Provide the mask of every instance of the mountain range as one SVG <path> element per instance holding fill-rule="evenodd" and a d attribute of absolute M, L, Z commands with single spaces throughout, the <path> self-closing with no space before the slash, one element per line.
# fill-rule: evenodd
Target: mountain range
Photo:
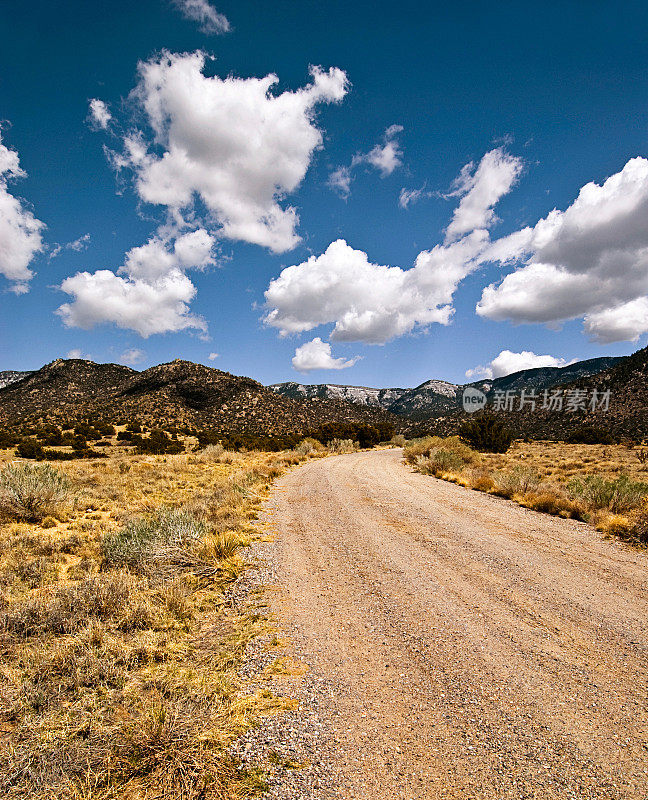
<path fill-rule="evenodd" d="M 385 426 L 409 435 L 454 433 L 467 416 L 462 407 L 462 392 L 468 387 L 479 388 L 492 403 L 495 393 L 546 390 L 562 387 L 587 393 L 610 391 L 609 409 L 583 409 L 575 413 L 542 409 L 502 412 L 516 435 L 537 438 L 563 438 L 575 425 L 594 424 L 620 436 L 648 438 L 648 347 L 626 358 L 604 357 L 582 361 L 563 367 L 545 367 L 523 370 L 506 376 L 460 385 L 441 380 L 429 380 L 413 388 L 378 388 L 329 384 L 280 383 L 266 387 L 254 380 L 178 359 L 140 372 L 119 364 L 99 364 L 83 359 L 56 360 L 34 372 L 0 371 L 0 425 L 13 426 L 48 421 L 57 422 L 92 415 L 111 421 L 136 419 L 148 426 L 185 426 L 197 430 L 208 430 L 220 435 L 242 434 L 256 436 L 304 435 L 328 423 Z"/>
<path fill-rule="evenodd" d="M 420 421 L 458 411 L 462 408 L 462 392 L 468 387 L 478 388 L 490 398 L 498 391 L 517 391 L 523 389 L 540 391 L 595 375 L 614 366 L 624 359 L 616 357 L 601 357 L 578 362 L 562 367 L 544 367 L 528 369 L 493 379 L 485 379 L 465 384 L 455 384 L 441 380 L 429 380 L 412 389 L 396 388 L 379 389 L 360 386 L 345 386 L 334 384 L 303 384 L 292 382 L 269 385 L 270 389 L 283 396 L 295 399 L 317 398 L 328 399 L 343 399 L 358 405 L 379 407 L 393 414 Z"/>

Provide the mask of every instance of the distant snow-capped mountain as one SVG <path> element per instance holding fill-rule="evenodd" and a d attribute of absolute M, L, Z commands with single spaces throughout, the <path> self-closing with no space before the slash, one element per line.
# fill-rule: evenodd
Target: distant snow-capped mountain
<path fill-rule="evenodd" d="M 6 371 L 0 371 L 0 389 L 1 389 L 26 377 L 33 373 L 30 371 L 15 371 L 10 370 Z"/>
<path fill-rule="evenodd" d="M 270 385 L 269 389 L 279 394 L 296 399 L 313 398 L 345 400 L 358 405 L 377 406 L 394 414 L 418 420 L 433 418 L 457 411 L 461 408 L 463 389 L 469 386 L 478 388 L 489 396 L 498 391 L 517 391 L 523 389 L 540 391 L 597 374 L 616 365 L 622 359 L 617 357 L 601 357 L 573 363 L 564 367 L 543 367 L 524 370 L 494 379 L 484 379 L 467 384 L 459 385 L 436 379 L 431 379 L 413 388 L 379 388 L 330 384 L 301 384 L 297 382 L 289 382 Z"/>

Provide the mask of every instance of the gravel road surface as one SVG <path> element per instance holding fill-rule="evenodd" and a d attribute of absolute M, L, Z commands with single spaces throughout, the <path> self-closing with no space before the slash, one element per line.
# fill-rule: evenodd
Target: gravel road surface
<path fill-rule="evenodd" d="M 507 501 L 414 473 L 403 463 L 401 450 L 382 450 L 311 461 L 278 480 L 263 521 L 274 540 L 261 555 L 272 563 L 267 594 L 280 631 L 290 644 L 291 655 L 311 668 L 301 708 L 305 716 L 317 714 L 318 738 L 310 753 L 311 769 L 325 777 L 301 790 L 296 776 L 288 793 L 277 787 L 275 797 L 334 797 L 391 800 L 427 798 L 571 798 L 582 800 L 648 797 L 648 578 L 646 555 L 605 539 L 585 524 L 534 513 Z"/>

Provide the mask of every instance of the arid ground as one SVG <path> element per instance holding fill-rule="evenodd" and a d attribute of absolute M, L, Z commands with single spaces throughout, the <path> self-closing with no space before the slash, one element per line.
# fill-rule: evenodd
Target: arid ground
<path fill-rule="evenodd" d="M 327 674 L 337 689 L 326 703 L 332 735 L 333 795 L 346 798 L 464 798 L 588 798 L 645 798 L 648 794 L 648 582 L 645 553 L 603 537 L 587 524 L 536 513 L 508 501 L 413 472 L 396 449 L 358 453 L 309 462 L 279 479 L 265 517 L 267 529 L 274 532 L 280 587 L 268 592 L 280 627 L 312 655 L 311 668 Z"/>

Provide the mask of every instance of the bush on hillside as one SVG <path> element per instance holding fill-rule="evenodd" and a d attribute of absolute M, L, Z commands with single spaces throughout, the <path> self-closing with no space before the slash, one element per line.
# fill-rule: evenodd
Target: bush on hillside
<path fill-rule="evenodd" d="M 24 438 L 18 444 L 16 452 L 19 457 L 29 459 L 42 460 L 45 456 L 43 447 L 36 439 L 28 438 Z"/>
<path fill-rule="evenodd" d="M 136 447 L 137 453 L 148 454 L 178 454 L 184 452 L 184 445 L 179 441 L 171 437 L 164 431 L 160 429 L 152 429 L 148 437 L 142 437 L 136 434 L 132 436 L 131 441 Z"/>
<path fill-rule="evenodd" d="M 584 425 L 577 428 L 568 435 L 565 440 L 567 443 L 584 444 L 613 444 L 615 441 L 614 437 L 607 431 L 598 427 L 592 426 Z"/>
<path fill-rule="evenodd" d="M 327 443 L 327 449 L 334 454 L 347 454 L 355 452 L 359 449 L 359 445 L 351 439 L 342 439 L 336 438 Z"/>
<path fill-rule="evenodd" d="M 207 524 L 190 512 L 180 509 L 161 509 L 155 514 L 137 517 L 130 521 L 119 530 L 107 534 L 102 541 L 102 549 L 106 567 L 125 567 L 139 572 L 172 560 L 188 548 L 204 539 L 209 531 Z"/>
<path fill-rule="evenodd" d="M 459 431 L 459 438 L 472 448 L 481 452 L 505 453 L 509 448 L 514 438 L 503 421 L 492 415 L 484 413 L 485 414 L 477 414 L 475 418 L 465 421 Z"/>

